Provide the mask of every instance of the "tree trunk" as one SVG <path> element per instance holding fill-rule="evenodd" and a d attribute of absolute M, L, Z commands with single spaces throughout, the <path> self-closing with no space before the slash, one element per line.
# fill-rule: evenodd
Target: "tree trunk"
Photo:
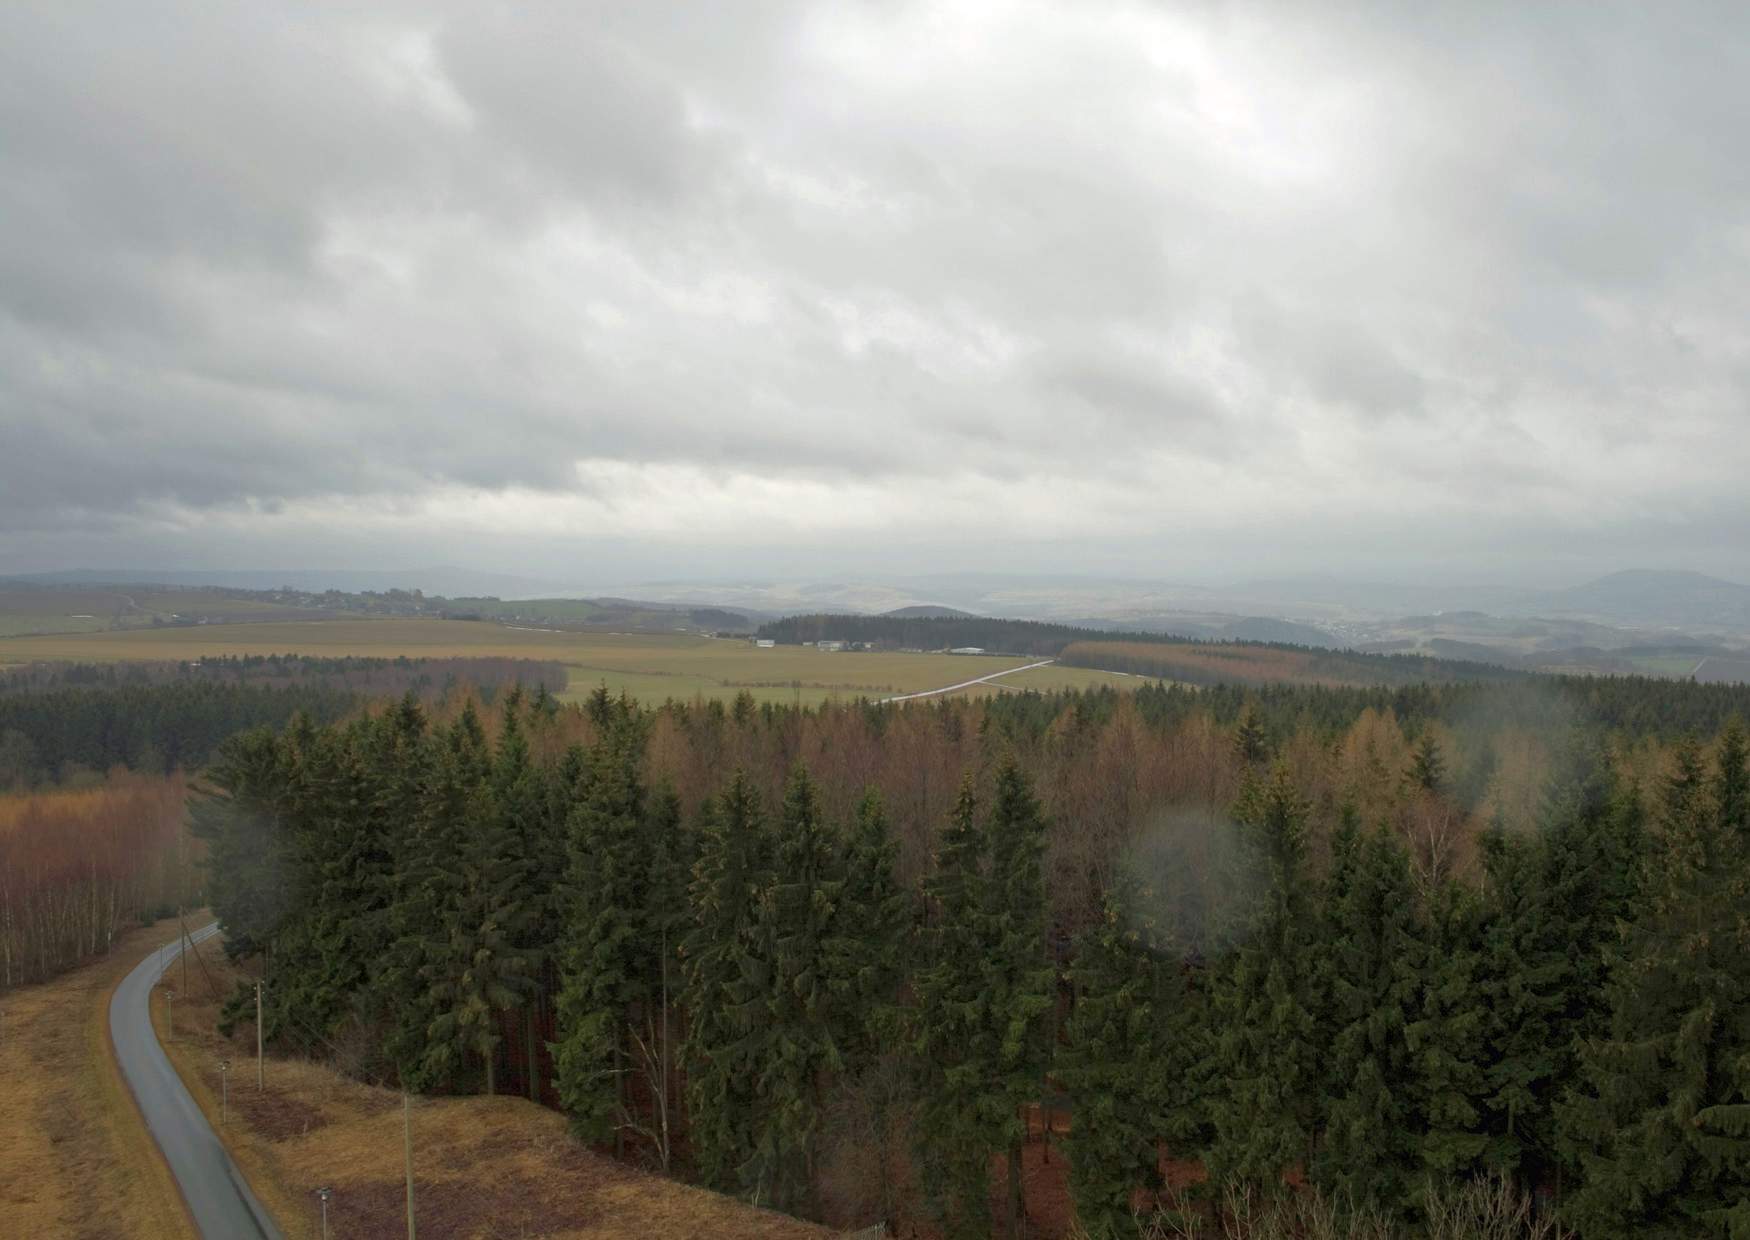
<path fill-rule="evenodd" d="M 1016 1144 L 1010 1148 L 1008 1155 L 1008 1189 L 1007 1234 L 1010 1240 L 1020 1240 L 1022 1219 L 1022 1145 Z"/>
<path fill-rule="evenodd" d="M 540 1013 L 540 995 L 531 998 L 526 1010 L 525 1031 L 525 1046 L 527 1061 L 528 1085 L 528 1096 L 531 1101 L 540 1103 L 540 1074 L 538 1060 L 538 1043 L 537 1030 Z"/>
<path fill-rule="evenodd" d="M 614 1050 L 614 1063 L 618 1104 L 615 1125 L 614 1139 L 616 1157 L 623 1159 L 625 1155 L 625 1125 L 628 1108 L 628 1095 L 626 1077 L 623 1062 L 623 1050 L 624 1034 L 616 1035 Z"/>
<path fill-rule="evenodd" d="M 669 1170 L 671 1155 L 671 1140 L 669 1128 L 670 1093 L 670 1045 L 671 1039 L 669 983 L 669 965 L 667 945 L 667 929 L 665 925 L 660 942 L 661 960 L 661 1016 L 657 1090 L 657 1104 L 659 1109 L 661 1142 L 660 1155 L 662 1169 L 665 1175 Z M 658 1032 L 653 1030 L 653 1042 Z"/>

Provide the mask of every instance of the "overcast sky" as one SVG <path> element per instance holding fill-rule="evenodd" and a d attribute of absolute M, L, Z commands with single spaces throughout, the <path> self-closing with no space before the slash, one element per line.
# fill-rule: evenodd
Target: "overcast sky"
<path fill-rule="evenodd" d="M 1734 4 L 915 4 L 216 4 L 9 0 L 0 10 L 0 571 L 73 567 L 398 567 L 445 563 L 601 583 L 653 577 L 1023 569 L 1217 581 L 1296 570 L 1385 578 L 1564 582 L 1619 567 L 1687 567 L 1750 579 L 1750 10 Z"/>

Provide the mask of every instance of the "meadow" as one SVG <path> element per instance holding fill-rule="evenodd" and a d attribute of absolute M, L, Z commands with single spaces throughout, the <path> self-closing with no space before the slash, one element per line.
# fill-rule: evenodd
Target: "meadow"
<path fill-rule="evenodd" d="M 96 631 L 109 627 L 116 614 L 127 605 L 119 593 L 106 591 L 7 588 L 0 591 L 0 637 L 25 634 Z"/>
<path fill-rule="evenodd" d="M 728 699 L 746 690 L 758 701 L 814 705 L 831 698 L 880 697 L 940 688 L 1034 661 L 1022 658 L 891 652 L 824 652 L 805 646 L 756 647 L 745 641 L 684 634 L 546 632 L 479 621 L 363 617 L 281 623 L 215 624 L 146 630 L 0 638 L 0 665 L 47 660 L 90 662 L 189 660 L 222 655 L 304 654 L 327 657 L 511 657 L 559 661 L 568 671 L 567 698 L 582 698 L 600 683 L 649 703 L 698 697 Z M 1081 670 L 1045 668 L 1016 677 L 1015 687 L 1042 688 L 1094 683 L 1100 674 Z"/>

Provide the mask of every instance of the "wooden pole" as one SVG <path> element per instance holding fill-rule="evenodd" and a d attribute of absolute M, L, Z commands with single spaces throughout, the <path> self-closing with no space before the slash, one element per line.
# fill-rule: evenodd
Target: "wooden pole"
<path fill-rule="evenodd" d="M 179 927 L 181 934 L 181 958 L 182 992 L 185 996 L 189 993 L 188 984 L 188 935 L 183 910 L 179 905 L 178 915 Z"/>
<path fill-rule="evenodd" d="M 259 978 L 256 983 L 257 1047 L 258 1092 L 264 1090 L 263 1045 L 262 998 L 262 983 Z"/>
<path fill-rule="evenodd" d="M 414 1180 L 413 1173 L 411 1131 L 410 1097 L 404 1087 L 403 1092 L 404 1116 L 404 1159 L 405 1163 L 407 1228 L 408 1240 L 415 1240 Z"/>

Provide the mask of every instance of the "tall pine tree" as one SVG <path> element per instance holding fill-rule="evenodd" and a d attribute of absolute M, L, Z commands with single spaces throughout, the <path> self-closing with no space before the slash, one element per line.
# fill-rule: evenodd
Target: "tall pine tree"
<path fill-rule="evenodd" d="M 923 962 L 913 979 L 915 1002 L 913 1050 L 925 1078 L 917 1134 L 917 1159 L 922 1185 L 950 1240 L 989 1234 L 988 1184 L 990 1156 L 999 1146 L 992 1138 L 989 1108 L 990 1071 L 997 1058 L 984 969 L 988 941 L 981 922 L 987 902 L 985 867 L 990 844 L 980 822 L 973 780 L 967 774 L 939 844 L 934 872 L 924 885 L 930 907 L 923 939 Z"/>
<path fill-rule="evenodd" d="M 822 816 L 815 787 L 805 769 L 798 767 L 787 785 L 774 852 L 774 878 L 760 902 L 757 947 L 769 967 L 769 988 L 753 997 L 751 1054 L 762 1103 L 754 1149 L 742 1177 L 758 1198 L 771 1200 L 779 1209 L 793 1211 L 811 1195 L 826 1084 L 845 1067 L 842 1047 L 852 1029 L 851 976 L 840 970 L 848 955 L 842 939 L 857 928 L 845 926 L 840 907 L 845 882 L 839 841 Z"/>
<path fill-rule="evenodd" d="M 984 921 L 987 928 L 986 986 L 996 1059 L 991 1066 L 992 1091 L 989 1100 L 995 1138 L 1008 1157 L 1007 1235 L 1018 1240 L 1022 1223 L 1022 1154 L 1027 1135 L 1028 1112 L 1040 1100 L 1050 1059 L 1056 972 L 1048 951 L 1043 862 L 1046 823 L 1039 803 L 1015 759 L 1009 758 L 998 771 L 989 829 L 990 865 Z"/>
<path fill-rule="evenodd" d="M 639 770 L 641 736 L 636 720 L 608 720 L 592 749 L 582 797 L 573 807 L 568 824 L 569 859 L 564 890 L 569 922 L 562 959 L 555 1058 L 556 1086 L 576 1132 L 586 1140 L 622 1144 L 621 1123 L 625 1112 L 631 1008 L 645 990 L 639 963 L 648 946 L 644 912 L 648 849 L 644 839 L 644 789 Z"/>
<path fill-rule="evenodd" d="M 1215 1031 L 1204 1076 L 1217 1087 L 1209 1106 L 1214 1134 L 1206 1159 L 1213 1179 L 1251 1184 L 1269 1194 L 1281 1191 L 1285 1173 L 1308 1162 L 1321 1113 L 1322 1066 L 1327 1049 L 1321 1042 L 1304 865 L 1306 808 L 1285 767 L 1277 766 L 1267 783 L 1256 784 L 1242 797 L 1236 813 L 1254 888 L 1240 942 L 1218 966 L 1210 1008 Z"/>
<path fill-rule="evenodd" d="M 1102 920 L 1078 937 L 1070 973 L 1076 996 L 1064 1043 L 1057 1049 L 1054 1074 L 1074 1100 L 1075 1120 L 1069 1140 L 1069 1181 L 1079 1223 L 1090 1240 L 1109 1240 L 1142 1234 L 1130 1201 L 1136 1189 L 1157 1184 L 1159 1143 L 1173 1125 L 1171 1079 L 1180 1050 L 1172 1044 L 1171 1017 L 1182 1002 L 1182 966 L 1162 944 L 1154 920 L 1145 912 L 1154 895 L 1123 870 L 1105 899 Z"/>
<path fill-rule="evenodd" d="M 1313 1171 L 1315 1180 L 1332 1197 L 1353 1206 L 1399 1208 L 1407 1205 L 1419 1178 L 1407 1027 L 1420 1002 L 1423 942 L 1408 854 L 1396 838 L 1379 828 L 1337 855 L 1344 879 L 1328 905 L 1323 947 L 1331 959 L 1325 1014 L 1332 1035 L 1325 1067 L 1329 1102 Z"/>
<path fill-rule="evenodd" d="M 1488 1140 L 1483 1119 L 1488 1083 L 1483 1036 L 1487 1015 L 1478 976 L 1482 949 L 1482 911 L 1480 899 L 1470 887 L 1450 880 L 1438 886 L 1430 896 L 1419 1000 L 1404 1034 L 1410 1051 L 1409 1084 L 1414 1100 L 1416 1151 L 1425 1184 L 1442 1184 L 1478 1173 Z"/>
<path fill-rule="evenodd" d="M 870 788 L 859 803 L 845 846 L 845 882 L 840 902 L 844 925 L 852 931 L 837 938 L 843 957 L 833 966 L 849 983 L 843 1051 L 849 1071 L 857 1073 L 876 1057 L 894 1029 L 899 986 L 907 971 L 907 954 L 914 922 L 914 900 L 896 875 L 897 843 L 893 840 L 879 793 Z"/>
<path fill-rule="evenodd" d="M 750 1052 L 749 1005 L 754 995 L 764 991 L 767 977 L 754 949 L 759 903 L 771 879 L 771 834 L 758 796 L 743 773 L 737 772 L 726 789 L 707 808 L 690 895 L 692 924 L 683 946 L 684 995 L 689 1024 L 683 1048 L 689 1130 L 695 1164 L 702 1182 L 724 1191 L 740 1187 L 740 1172 L 753 1153 L 753 1116 L 760 1103 Z"/>
<path fill-rule="evenodd" d="M 1712 781 L 1705 781 L 1695 747 L 1684 746 L 1665 789 L 1662 845 L 1650 870 L 1643 907 L 1611 972 L 1608 1033 L 1587 1042 L 1582 1055 L 1583 1081 L 1562 1110 L 1563 1129 L 1579 1152 L 1585 1180 L 1564 1207 L 1583 1234 L 1613 1240 L 1618 1237 L 1750 1236 L 1750 913 L 1750 779 L 1743 731 L 1734 723 L 1722 737 Z"/>
<path fill-rule="evenodd" d="M 452 868 L 441 883 L 428 871 L 445 863 L 436 856 L 429 861 L 427 880 L 434 890 L 436 921 L 422 932 L 424 958 L 420 973 L 427 983 L 431 1015 L 422 1067 L 431 1081 L 453 1080 L 471 1056 L 479 1061 L 487 1094 L 495 1091 L 502 1014 L 524 1007 L 535 985 L 528 942 L 532 914 L 521 889 L 526 876 L 519 833 L 506 818 L 490 783 L 491 755 L 471 703 L 456 725 L 437 781 L 439 792 L 433 807 Z"/>

